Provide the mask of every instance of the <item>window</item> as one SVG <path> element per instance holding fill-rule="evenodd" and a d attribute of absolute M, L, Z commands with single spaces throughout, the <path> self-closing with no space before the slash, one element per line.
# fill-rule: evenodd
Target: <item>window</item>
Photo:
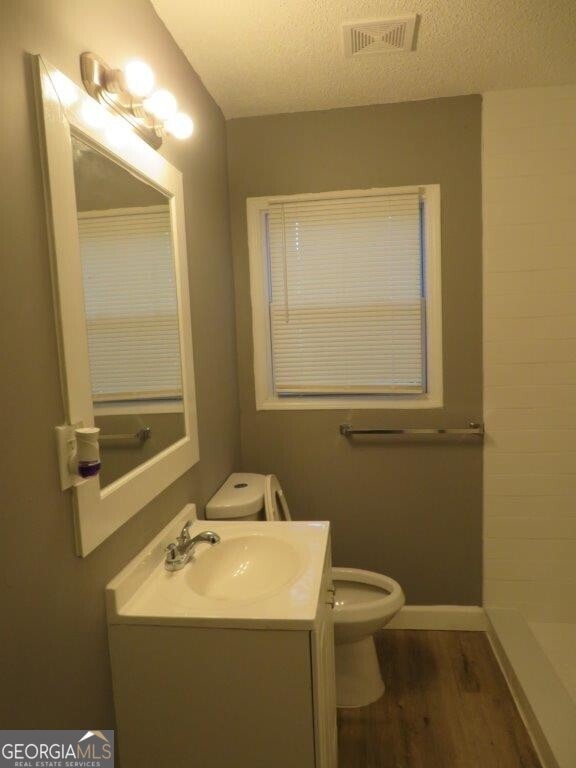
<path fill-rule="evenodd" d="M 428 408 L 442 406 L 442 361 L 440 267 L 440 220 L 439 186 L 365 190 L 251 199 L 247 201 L 257 409 L 321 408 Z"/>
<path fill-rule="evenodd" d="M 99 404 L 130 401 L 171 401 L 181 404 L 182 392 L 178 314 L 169 207 L 164 205 L 141 208 L 81 212 L 78 218 L 93 401 Z"/>

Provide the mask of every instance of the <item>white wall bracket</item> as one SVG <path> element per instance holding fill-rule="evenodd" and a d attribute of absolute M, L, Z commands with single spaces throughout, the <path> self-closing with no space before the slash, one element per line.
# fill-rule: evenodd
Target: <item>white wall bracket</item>
<path fill-rule="evenodd" d="M 75 433 L 76 429 L 83 426 L 82 421 L 72 425 L 63 425 L 55 427 L 55 431 L 57 443 L 58 460 L 61 485 L 61 489 L 65 490 L 83 481 L 80 477 L 71 472 L 70 467 L 70 460 L 76 450 L 76 438 Z"/>

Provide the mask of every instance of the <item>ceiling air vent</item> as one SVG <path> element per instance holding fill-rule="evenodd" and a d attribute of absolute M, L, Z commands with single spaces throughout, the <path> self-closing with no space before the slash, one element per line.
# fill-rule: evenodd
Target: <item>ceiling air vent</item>
<path fill-rule="evenodd" d="M 348 57 L 390 52 L 409 51 L 413 49 L 416 20 L 416 14 L 406 15 L 406 16 L 352 23 L 346 23 L 343 27 L 345 52 Z"/>

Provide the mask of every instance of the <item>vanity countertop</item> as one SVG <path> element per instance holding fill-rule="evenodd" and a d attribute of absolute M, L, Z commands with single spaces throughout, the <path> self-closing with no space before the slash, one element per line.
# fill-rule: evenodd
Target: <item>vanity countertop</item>
<path fill-rule="evenodd" d="M 197 520 L 194 505 L 188 505 L 106 586 L 107 618 L 110 624 L 143 624 L 241 628 L 306 629 L 312 627 L 316 618 L 324 565 L 329 541 L 329 522 L 303 522 L 215 521 Z M 221 537 L 218 544 L 198 544 L 191 561 L 180 570 L 170 572 L 164 567 L 165 547 L 173 541 L 189 518 L 194 521 L 190 529 L 191 537 L 209 529 Z"/>

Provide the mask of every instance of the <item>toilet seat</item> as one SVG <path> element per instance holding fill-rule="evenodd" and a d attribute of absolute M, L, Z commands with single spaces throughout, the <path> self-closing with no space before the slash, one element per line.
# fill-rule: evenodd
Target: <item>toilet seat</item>
<path fill-rule="evenodd" d="M 394 613 L 404 605 L 404 595 L 401 587 L 394 579 L 382 574 L 360 569 L 337 567 L 332 567 L 332 575 L 336 589 L 334 611 L 335 622 L 350 623 L 356 622 L 360 619 L 364 621 L 377 620 L 384 615 Z"/>

